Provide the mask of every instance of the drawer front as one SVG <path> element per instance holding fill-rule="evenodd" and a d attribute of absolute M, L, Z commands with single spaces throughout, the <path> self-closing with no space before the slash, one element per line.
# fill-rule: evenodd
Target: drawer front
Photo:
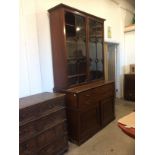
<path fill-rule="evenodd" d="M 95 105 L 98 101 L 104 98 L 105 98 L 109 97 L 114 96 L 114 84 L 112 83 L 113 84 L 109 84 L 97 87 L 83 92 L 79 93 L 79 108 L 83 108 L 91 105 L 94 105 L 95 102 Z"/>
<path fill-rule="evenodd" d="M 63 106 L 64 108 L 64 98 L 59 98 L 55 99 L 43 102 L 44 103 L 39 103 L 35 105 L 22 109 L 19 112 L 19 119 L 20 123 L 21 121 L 25 121 L 33 119 L 35 119 L 35 118 L 40 116 L 47 111 L 49 111 L 56 107 Z"/>
<path fill-rule="evenodd" d="M 40 113 L 42 113 L 46 111 L 48 111 L 56 107 L 63 106 L 64 108 L 64 101 L 65 103 L 64 98 L 56 98 L 58 99 L 54 99 L 50 101 L 47 101 L 43 103 L 39 104 L 39 105 L 38 109 Z"/>
<path fill-rule="evenodd" d="M 89 106 L 97 104 L 95 103 L 96 99 L 96 95 L 95 97 L 93 94 L 92 88 L 91 90 L 85 91 L 81 93 L 78 94 L 79 100 L 79 108 L 81 108 L 88 107 Z"/>
<path fill-rule="evenodd" d="M 38 148 L 40 148 L 41 150 L 42 147 L 47 145 L 48 144 L 53 142 L 57 139 L 67 134 L 66 122 L 64 122 L 52 128 L 41 134 L 36 137 L 37 144 Z"/>
<path fill-rule="evenodd" d="M 20 155 L 31 155 L 36 154 L 33 152 L 36 152 L 37 148 L 37 143 L 35 139 L 35 138 L 31 139 L 29 141 L 22 143 L 19 145 L 19 149 Z"/>
<path fill-rule="evenodd" d="M 109 84 L 107 85 L 101 86 L 94 89 L 93 90 L 93 94 L 97 96 L 96 97 L 99 99 L 103 99 L 101 98 L 107 97 L 114 96 L 114 84 Z"/>
<path fill-rule="evenodd" d="M 19 131 L 19 137 L 20 141 L 25 141 L 23 140 L 34 135 L 58 123 L 65 119 L 66 119 L 66 112 L 64 108 L 55 112 L 51 113 L 50 114 L 35 121 L 27 123 L 26 125 L 20 126 Z"/>
<path fill-rule="evenodd" d="M 39 155 L 57 155 L 64 154 L 62 153 L 68 149 L 68 141 L 66 136 L 61 136 L 63 137 L 59 138 L 52 143 L 47 146 L 39 151 L 38 154 Z"/>
<path fill-rule="evenodd" d="M 66 127 L 66 123 L 64 123 L 66 122 L 62 123 L 48 130 L 37 136 L 32 139 L 29 140 L 25 142 L 20 144 L 20 155 L 26 153 L 27 153 L 27 155 L 35 154 L 37 152 L 45 147 L 49 144 L 51 143 L 55 144 L 54 143 L 56 140 L 61 138 L 66 135 L 67 131 Z"/>

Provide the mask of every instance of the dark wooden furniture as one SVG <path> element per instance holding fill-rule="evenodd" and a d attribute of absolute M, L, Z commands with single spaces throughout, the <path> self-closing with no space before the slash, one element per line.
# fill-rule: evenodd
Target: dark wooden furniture
<path fill-rule="evenodd" d="M 99 81 L 101 82 L 96 82 L 89 84 L 79 86 L 69 89 L 66 90 L 67 98 L 67 117 L 68 123 L 69 137 L 72 142 L 74 142 L 79 145 L 84 142 L 98 131 L 100 130 L 115 118 L 114 107 L 114 82 L 105 82 Z"/>
<path fill-rule="evenodd" d="M 52 53 L 53 62 L 54 82 L 54 91 L 61 92 L 65 92 L 66 94 L 67 114 L 69 139 L 79 145 L 84 142 L 107 124 L 114 119 L 114 82 L 106 82 L 104 77 L 104 19 L 95 16 L 65 5 L 64 4 L 60 4 L 48 10 L 49 14 L 50 22 L 51 35 Z"/>
<path fill-rule="evenodd" d="M 104 47 L 103 49 L 104 43 L 104 19 L 100 18 L 94 16 L 63 4 L 61 4 L 49 10 L 48 9 L 49 13 L 51 30 L 51 34 L 52 54 L 53 60 L 54 82 L 54 90 L 66 89 L 72 86 L 76 86 L 83 83 L 87 83 L 93 80 L 97 80 L 101 79 L 104 80 Z"/>
<path fill-rule="evenodd" d="M 20 155 L 56 155 L 61 154 L 68 149 L 68 143 L 67 132 L 66 121 L 65 100 L 65 96 L 64 94 L 52 93 L 42 93 L 38 94 L 22 98 L 20 98 L 19 103 L 19 136 L 19 149 Z"/>
<path fill-rule="evenodd" d="M 124 77 L 124 99 L 126 100 L 135 101 L 135 74 L 125 74 Z"/>

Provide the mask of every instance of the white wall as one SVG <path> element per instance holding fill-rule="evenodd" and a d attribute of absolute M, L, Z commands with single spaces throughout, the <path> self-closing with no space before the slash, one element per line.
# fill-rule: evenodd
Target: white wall
<path fill-rule="evenodd" d="M 38 49 L 39 51 L 38 44 L 38 38 L 35 11 L 35 1 L 33 0 L 22 0 L 20 4 L 20 54 L 19 70 L 20 74 L 20 89 L 19 93 L 20 92 L 19 96 L 21 97 L 26 96 L 37 93 L 42 92 L 41 79 L 40 65 L 39 56 Z"/>
<path fill-rule="evenodd" d="M 125 42 L 124 40 L 125 44 L 125 48 L 124 50 L 125 56 L 124 61 L 125 59 L 124 67 L 124 71 L 125 73 L 129 73 L 130 71 L 130 64 L 135 64 L 135 31 L 131 31 L 129 32 L 125 32 L 125 40 L 124 38 Z"/>
<path fill-rule="evenodd" d="M 122 59 L 124 58 L 123 54 L 124 42 L 124 25 L 131 20 L 131 16 L 126 15 L 131 13 L 121 8 L 122 6 L 128 8 L 133 9 L 130 5 L 124 4 L 120 5 L 113 2 L 109 0 L 77 0 L 35 0 L 21 0 L 25 4 L 21 6 L 23 11 L 24 9 L 30 16 L 26 14 L 21 14 L 23 15 L 21 23 L 22 23 L 24 28 L 28 26 L 31 29 L 21 29 L 22 33 L 25 33 L 29 36 L 23 36 L 23 42 L 30 40 L 33 42 L 28 42 L 27 46 L 23 45 L 20 52 L 22 60 L 20 63 L 21 67 L 20 72 L 21 78 L 20 85 L 21 83 L 20 92 L 20 96 L 28 95 L 37 92 L 33 90 L 38 90 L 38 92 L 43 91 L 52 91 L 53 87 L 53 72 L 51 54 L 50 29 L 48 14 L 47 10 L 51 8 L 60 3 L 63 3 L 70 6 L 89 13 L 102 18 L 106 19 L 105 26 L 105 40 L 109 42 L 115 42 L 120 44 L 119 48 L 120 70 L 118 76 L 118 85 L 121 85 L 121 75 L 123 74 L 122 67 L 123 63 Z M 110 25 L 112 33 L 112 37 L 110 38 L 107 37 L 107 27 Z M 35 79 L 36 89 L 32 88 L 34 80 Z M 120 90 L 119 96 L 121 96 L 121 88 Z M 33 36 L 33 41 L 32 39 Z"/>

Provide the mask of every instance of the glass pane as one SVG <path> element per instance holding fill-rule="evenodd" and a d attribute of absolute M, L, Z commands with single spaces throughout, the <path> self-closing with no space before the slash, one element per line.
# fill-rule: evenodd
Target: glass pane
<path fill-rule="evenodd" d="M 80 58 L 82 59 L 78 59 L 78 63 L 79 71 L 78 69 L 79 73 L 80 74 L 86 74 L 86 70 L 87 72 L 86 68 L 87 64 L 86 58 Z"/>
<path fill-rule="evenodd" d="M 72 77 L 74 78 L 69 78 L 68 81 L 69 85 L 77 84 L 78 82 L 78 78 L 76 77 Z"/>
<path fill-rule="evenodd" d="M 103 28 L 102 23 L 96 22 L 96 29 L 95 27 L 96 31 L 96 37 L 98 38 L 102 38 L 102 36 Z"/>
<path fill-rule="evenodd" d="M 95 41 L 96 33 L 96 29 L 95 24 L 96 26 L 96 21 L 92 20 L 89 20 L 89 33 L 90 39 L 89 37 L 90 41 Z"/>
<path fill-rule="evenodd" d="M 85 18 L 81 16 L 66 12 L 65 16 L 66 32 L 66 39 L 67 53 L 68 71 L 68 81 L 69 85 L 85 82 L 87 76 L 86 75 L 87 71 L 86 50 L 86 25 Z"/>
<path fill-rule="evenodd" d="M 77 47 L 77 52 L 76 50 L 77 55 L 77 59 L 78 73 L 78 81 L 79 83 L 84 82 L 85 82 L 86 78 L 86 68 L 87 66 L 86 59 L 87 61 L 86 56 L 86 31 L 85 18 L 81 16 L 77 15 L 75 15 L 76 31 Z"/>
<path fill-rule="evenodd" d="M 90 71 L 90 77 L 91 81 L 93 79 L 95 79 L 95 75 L 96 69 L 97 66 L 95 62 L 96 58 L 96 44 L 92 42 L 90 42 L 89 45 L 89 51 L 90 53 L 89 54 L 90 68 L 89 67 Z"/>
<path fill-rule="evenodd" d="M 90 80 L 93 80 L 98 79 L 103 77 L 103 37 L 102 32 L 103 34 L 103 28 L 102 23 L 97 22 L 93 20 L 90 20 L 89 23 L 89 52 L 90 52 L 89 54 L 90 66 L 89 71 L 90 69 Z"/>
<path fill-rule="evenodd" d="M 76 35 L 75 27 L 74 26 L 66 25 L 66 36 L 69 40 L 69 37 L 75 37 Z"/>
<path fill-rule="evenodd" d="M 77 54 L 77 58 L 82 58 L 86 57 L 86 42 L 81 39 L 78 39 L 76 43 L 77 43 L 77 52 L 76 50 Z"/>
<path fill-rule="evenodd" d="M 103 31 L 103 28 L 102 23 L 96 22 L 96 32 L 97 46 L 97 58 L 98 62 L 97 71 L 97 78 L 102 78 L 103 76 L 103 33 L 102 35 Z"/>
<path fill-rule="evenodd" d="M 86 76 L 80 76 L 78 80 L 79 83 L 85 82 L 86 80 Z"/>
<path fill-rule="evenodd" d="M 77 39 L 83 41 L 81 40 L 85 41 L 86 36 L 85 23 L 85 18 L 81 16 L 76 15 L 75 17 L 76 27 L 76 35 Z"/>
<path fill-rule="evenodd" d="M 74 14 L 70 13 L 71 12 L 66 12 L 65 15 L 65 21 L 67 25 L 75 25 L 75 18 Z"/>
<path fill-rule="evenodd" d="M 102 53 L 103 55 L 103 50 L 102 43 L 99 43 L 98 41 L 97 46 L 97 61 L 98 59 L 97 68 L 97 78 L 102 78 L 103 76 L 103 60 L 102 62 L 103 58 L 102 60 L 103 56 Z"/>
<path fill-rule="evenodd" d="M 77 70 L 77 61 L 73 59 L 68 59 L 68 76 L 77 74 L 78 73 Z"/>
<path fill-rule="evenodd" d="M 67 50 L 67 58 L 70 59 L 77 57 L 76 56 L 76 42 L 75 41 L 70 39 L 69 41 L 69 38 L 66 42 Z"/>

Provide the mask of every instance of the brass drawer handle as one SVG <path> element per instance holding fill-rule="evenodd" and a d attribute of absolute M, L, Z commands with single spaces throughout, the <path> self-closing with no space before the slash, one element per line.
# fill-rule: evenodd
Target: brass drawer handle
<path fill-rule="evenodd" d="M 88 94 L 84 96 L 89 97 L 91 96 Z"/>

